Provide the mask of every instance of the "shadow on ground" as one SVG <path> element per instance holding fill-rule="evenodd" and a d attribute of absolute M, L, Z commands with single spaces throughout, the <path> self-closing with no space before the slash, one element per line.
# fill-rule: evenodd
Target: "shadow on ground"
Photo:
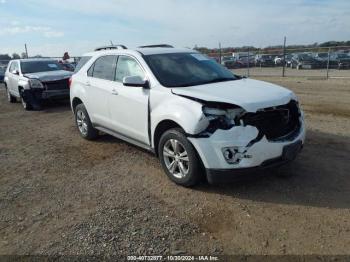
<path fill-rule="evenodd" d="M 264 171 L 263 176 L 258 179 L 251 180 L 238 183 L 233 183 L 222 185 L 213 185 L 203 184 L 195 189 L 209 193 L 222 194 L 238 198 L 262 202 L 320 207 L 339 208 L 350 209 L 350 157 L 350 143 L 348 137 L 339 136 L 313 131 L 309 131 L 305 146 L 303 151 L 294 162 L 277 170 Z M 274 175 L 278 172 L 283 172 L 292 176 L 288 178 L 279 178 Z"/>

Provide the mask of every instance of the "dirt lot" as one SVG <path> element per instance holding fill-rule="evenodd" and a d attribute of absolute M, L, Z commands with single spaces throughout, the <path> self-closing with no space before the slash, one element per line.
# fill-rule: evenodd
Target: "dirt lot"
<path fill-rule="evenodd" d="M 292 88 L 299 96 L 306 115 L 309 135 L 304 150 L 292 166 L 282 168 L 281 172 L 293 173 L 294 177 L 282 179 L 269 174 L 264 178 L 237 184 L 212 186 L 203 184 L 193 189 L 187 189 L 175 185 L 168 180 L 155 157 L 133 146 L 106 135 L 93 142 L 88 142 L 81 139 L 74 125 L 71 111 L 67 103 L 55 103 L 38 112 L 24 112 L 20 103 L 10 104 L 6 101 L 4 89 L 0 89 L 0 254 L 123 254 L 127 255 L 144 254 L 311 254 L 350 254 L 350 102 L 350 80 L 330 80 L 326 81 L 301 79 L 262 78 Z"/>

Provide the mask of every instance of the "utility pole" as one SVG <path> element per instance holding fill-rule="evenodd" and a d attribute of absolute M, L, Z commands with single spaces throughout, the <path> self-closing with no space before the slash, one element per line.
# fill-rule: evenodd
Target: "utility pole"
<path fill-rule="evenodd" d="M 222 55 L 221 44 L 219 41 L 219 61 L 220 65 L 222 61 Z"/>
<path fill-rule="evenodd" d="M 29 58 L 28 54 L 27 45 L 25 42 L 25 48 L 26 58 Z"/>
<path fill-rule="evenodd" d="M 331 47 L 330 49 L 329 47 L 328 52 L 327 66 L 326 79 L 329 79 L 329 69 L 330 59 Z"/>
<path fill-rule="evenodd" d="M 286 62 L 285 58 L 286 54 L 286 35 L 284 38 L 283 53 L 283 64 L 282 77 L 285 77 L 285 68 Z"/>
<path fill-rule="evenodd" d="M 247 59 L 247 77 L 251 76 L 250 75 L 250 63 L 249 65 L 250 61 L 250 51 L 248 46 Z"/>

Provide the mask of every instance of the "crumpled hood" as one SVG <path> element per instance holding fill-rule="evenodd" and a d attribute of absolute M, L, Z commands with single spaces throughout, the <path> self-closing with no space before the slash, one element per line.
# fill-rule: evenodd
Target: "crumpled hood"
<path fill-rule="evenodd" d="M 54 71 L 43 72 L 33 73 L 29 73 L 24 75 L 25 77 L 33 79 L 37 79 L 43 82 L 55 81 L 69 78 L 70 77 L 74 74 L 73 73 L 68 71 L 62 70 L 58 70 Z"/>
<path fill-rule="evenodd" d="M 243 79 L 231 81 L 223 82 L 187 87 L 172 88 L 172 92 L 175 94 L 199 99 L 210 102 L 221 102 L 233 104 L 240 106 L 248 112 L 255 112 L 259 109 L 275 106 L 286 104 L 292 99 L 297 99 L 293 92 L 287 89 L 274 84 L 251 79 Z"/>

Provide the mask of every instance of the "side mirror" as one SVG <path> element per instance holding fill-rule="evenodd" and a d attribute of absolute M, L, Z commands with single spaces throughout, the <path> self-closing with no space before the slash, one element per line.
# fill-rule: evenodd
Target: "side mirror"
<path fill-rule="evenodd" d="M 19 75 L 19 71 L 18 70 L 14 70 L 10 73 L 17 75 Z"/>
<path fill-rule="evenodd" d="M 139 76 L 128 76 L 123 78 L 123 85 L 126 86 L 138 87 L 149 88 L 149 84 L 148 81 L 143 79 Z"/>

